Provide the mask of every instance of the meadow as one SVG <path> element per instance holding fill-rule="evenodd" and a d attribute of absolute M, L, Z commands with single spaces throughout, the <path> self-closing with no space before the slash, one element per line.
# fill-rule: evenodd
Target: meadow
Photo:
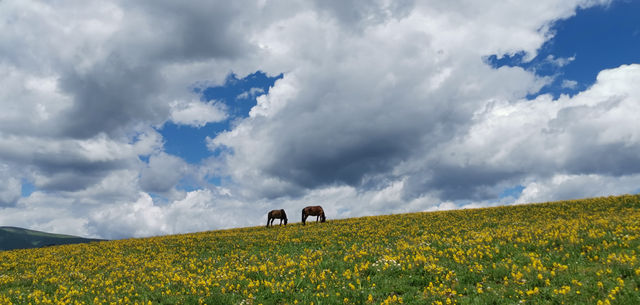
<path fill-rule="evenodd" d="M 612 197 L 479 209 L 406 214 L 333 220 L 329 214 L 327 223 L 290 224 L 285 227 L 255 227 L 188 234 L 0 252 L 0 304 L 315 304 L 640 304 L 640 195 Z"/>

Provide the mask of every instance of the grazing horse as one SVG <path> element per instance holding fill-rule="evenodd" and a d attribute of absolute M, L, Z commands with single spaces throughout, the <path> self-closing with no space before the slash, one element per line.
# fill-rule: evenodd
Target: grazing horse
<path fill-rule="evenodd" d="M 326 218 L 323 210 L 321 206 L 306 206 L 302 211 L 302 224 L 305 225 L 306 220 L 308 216 L 317 216 L 316 221 L 317 223 L 319 218 L 321 223 L 322 222 L 326 222 Z"/>
<path fill-rule="evenodd" d="M 280 225 L 282 225 L 282 221 L 284 220 L 284 225 L 286 226 L 288 221 L 287 216 L 284 209 L 279 209 L 281 210 L 273 210 L 268 213 L 268 216 L 267 227 L 269 227 L 269 225 L 273 226 L 273 222 L 276 218 L 281 220 L 280 221 Z"/>

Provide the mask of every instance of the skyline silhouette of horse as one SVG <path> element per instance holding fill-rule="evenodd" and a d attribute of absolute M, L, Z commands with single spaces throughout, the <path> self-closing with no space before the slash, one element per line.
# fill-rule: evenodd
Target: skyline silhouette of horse
<path fill-rule="evenodd" d="M 286 213 L 284 209 L 279 209 L 281 210 L 273 210 L 268 213 L 268 217 L 267 226 L 265 227 L 273 226 L 273 221 L 276 219 L 280 219 L 280 224 L 281 226 L 284 219 L 284 224 L 286 227 L 288 220 Z"/>
<path fill-rule="evenodd" d="M 325 222 L 326 220 L 325 214 L 322 207 L 320 206 L 308 206 L 303 209 L 302 210 L 302 224 L 304 225 L 306 224 L 306 220 L 308 216 L 317 216 L 316 221 L 320 220 L 320 222 Z"/>

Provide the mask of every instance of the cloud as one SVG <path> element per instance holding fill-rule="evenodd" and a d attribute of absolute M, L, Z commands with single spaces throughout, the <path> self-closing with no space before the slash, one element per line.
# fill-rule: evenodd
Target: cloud
<path fill-rule="evenodd" d="M 548 55 L 545 59 L 545 63 L 546 62 L 558 67 L 562 67 L 567 65 L 571 63 L 571 62 L 575 60 L 575 56 L 570 57 L 566 58 L 556 58 L 556 57 L 552 55 Z"/>
<path fill-rule="evenodd" d="M 164 234 L 168 233 L 167 222 L 160 207 L 154 205 L 153 200 L 147 193 L 140 193 L 139 198 L 133 202 L 108 206 L 92 212 L 89 217 L 91 227 L 108 238 L 120 238 L 126 236 L 151 236 Z"/>
<path fill-rule="evenodd" d="M 0 206 L 10 205 L 17 201 L 21 197 L 21 192 L 22 184 L 20 180 L 14 177 L 15 173 L 14 174 L 8 165 L 0 163 L 0 181 L 4 182 L 0 184 Z"/>
<path fill-rule="evenodd" d="M 243 92 L 236 97 L 236 99 L 246 99 L 251 98 L 264 93 L 264 89 L 260 88 L 251 88 L 250 90 Z"/>
<path fill-rule="evenodd" d="M 104 177 L 117 170 L 137 166 L 138 155 L 149 155 L 161 145 L 159 135 L 150 128 L 131 139 L 132 143 L 123 142 L 119 139 L 113 139 L 104 134 L 97 135 L 96 137 L 82 140 L 63 138 L 48 138 L 25 136 L 0 136 L 0 155 L 5 161 L 15 165 L 24 164 L 23 174 L 38 187 L 47 190 L 80 190 L 100 181 Z"/>
<path fill-rule="evenodd" d="M 394 181 L 403 181 L 403 200 L 410 200 L 434 193 L 442 200 L 471 200 L 481 202 L 498 197 L 504 189 L 530 179 L 543 179 L 556 172 L 594 173 L 620 176 L 637 172 L 632 136 L 618 143 L 604 144 L 587 140 L 589 133 L 610 128 L 613 121 L 598 125 L 598 120 L 585 120 L 584 115 L 605 116 L 620 112 L 634 113 L 632 98 L 616 104 L 616 95 L 598 95 L 608 87 L 632 82 L 633 78 L 624 66 L 614 72 L 623 74 L 611 81 L 601 75 L 599 85 L 573 99 L 564 96 L 558 103 L 545 95 L 532 102 L 524 98 L 550 81 L 517 68 L 491 69 L 476 60 L 483 54 L 508 51 L 504 45 L 513 45 L 513 49 L 536 53 L 528 44 L 549 38 L 540 22 L 534 26 L 535 17 L 515 22 L 520 26 L 501 36 L 483 37 L 476 28 L 502 28 L 503 19 L 489 21 L 486 15 L 471 16 L 464 12 L 469 28 L 446 23 L 455 20 L 426 14 L 418 8 L 403 18 L 387 20 L 356 34 L 335 29 L 335 24 L 321 24 L 313 13 L 282 21 L 273 31 L 296 42 L 299 28 L 319 39 L 300 44 L 316 52 L 277 45 L 273 50 L 294 59 L 297 54 L 305 54 L 298 61 L 304 63 L 277 82 L 268 95 L 259 98 L 249 117 L 234 129 L 210 140 L 210 147 L 229 147 L 233 153 L 224 157 L 229 167 L 229 174 L 256 197 L 299 196 L 310 190 L 345 184 L 363 191 Z M 573 7 L 558 7 L 556 19 L 573 15 Z M 522 7 L 505 7 L 507 17 L 526 13 Z M 620 136 L 635 128 L 622 124 L 612 135 Z M 549 58 L 555 65 L 567 65 L 573 58 Z M 610 90 L 618 94 L 637 95 L 627 87 Z M 330 69 L 321 64 L 326 57 L 336 58 Z M 466 38 L 471 33 L 479 35 L 468 40 L 456 39 L 456 34 Z M 509 35 L 520 31 L 530 31 L 516 39 Z M 263 45 L 268 46 L 272 36 L 268 30 Z M 352 54 L 343 63 L 337 54 Z M 258 149 L 262 152 L 257 159 L 252 153 Z M 306 70 L 306 64 L 321 70 Z M 545 6 L 543 16 L 551 11 Z M 551 131 L 565 130 L 558 135 Z"/>
<path fill-rule="evenodd" d="M 118 206 L 134 202 L 139 196 L 138 170 L 132 169 L 120 169 L 109 172 L 106 176 L 94 183 L 81 189 L 65 190 L 49 190 L 45 191 L 37 190 L 26 197 L 19 198 L 13 205 L 2 210 L 0 214 L 0 222 L 4 225 L 11 225 L 58 233 L 83 236 L 100 237 L 112 236 L 110 232 L 96 230 L 95 226 L 90 222 L 90 215 L 104 209 L 119 209 Z M 123 235 L 119 237 L 127 237 Z"/>
<path fill-rule="evenodd" d="M 574 80 L 563 80 L 561 86 L 563 88 L 571 89 L 575 89 L 577 88 L 578 82 Z"/>
<path fill-rule="evenodd" d="M 165 121 L 171 110 L 169 100 L 191 100 L 192 94 L 186 89 L 193 83 L 207 79 L 223 80 L 228 64 L 218 62 L 243 57 L 252 50 L 237 22 L 242 22 L 241 16 L 243 5 L 239 1 L 234 3 L 194 1 L 177 5 L 169 1 L 128 3 L 122 2 L 72 4 L 63 1 L 55 6 L 43 2 L 15 3 L 3 3 L 3 19 L 0 49 L 6 59 L 0 66 L 0 70 L 10 76 L 3 81 L 3 104 L 20 99 L 20 107 L 5 107 L 6 125 L 19 124 L 21 130 L 29 128 L 26 123 L 49 134 L 79 138 L 90 138 L 102 133 L 119 136 L 141 123 L 159 124 Z M 208 78 L 193 75 L 194 70 L 219 67 L 225 72 L 208 74 Z M 22 117 L 28 117 L 27 122 L 20 122 Z M 184 74 L 186 66 L 190 71 Z"/>
<path fill-rule="evenodd" d="M 634 126 L 632 114 L 639 110 L 636 101 L 640 93 L 634 84 L 640 76 L 640 65 L 627 65 L 603 71 L 598 75 L 597 82 L 589 89 L 573 97 L 563 96 L 556 100 L 547 95 L 540 96 L 534 100 L 504 101 L 495 101 L 488 103 L 474 115 L 474 123 L 467 133 L 439 148 L 432 155 L 438 163 L 446 169 L 446 173 L 435 173 L 428 182 L 446 179 L 448 173 L 460 172 L 450 180 L 468 181 L 475 171 L 487 176 L 463 188 L 495 184 L 501 181 L 544 180 L 556 175 L 593 175 L 624 178 L 638 173 L 640 169 L 640 158 L 634 152 L 640 148 L 640 135 Z M 444 185 L 456 185 L 445 181 Z M 627 188 L 627 192 L 635 191 Z"/>
<path fill-rule="evenodd" d="M 164 153 L 159 153 L 150 157 L 149 160 L 148 165 L 141 170 L 140 177 L 140 185 L 143 191 L 161 194 L 165 194 L 173 190 L 189 169 L 187 163 L 183 160 L 177 157 Z"/>
<path fill-rule="evenodd" d="M 170 104 L 171 108 L 171 112 L 170 116 L 172 121 L 177 124 L 187 125 L 195 127 L 202 127 L 208 123 L 224 121 L 228 116 L 225 110 L 224 104 L 211 101 L 206 103 L 197 101 L 192 101 L 187 103 L 173 102 Z"/>
<path fill-rule="evenodd" d="M 266 210 L 282 207 L 296 215 L 301 207 L 311 203 L 324 204 L 330 218 L 491 205 L 597 194 L 631 192 L 640 168 L 638 127 L 634 126 L 640 77 L 638 65 L 627 65 L 601 72 L 594 86 L 573 96 L 525 98 L 553 80 L 518 67 L 491 68 L 482 58 L 523 53 L 525 61 L 534 58 L 542 44 L 553 36 L 552 24 L 575 14 L 577 8 L 609 3 L 605 1 L 468 2 L 434 1 L 191 1 L 184 2 L 158 1 L 87 3 L 0 2 L 0 87 L 0 180 L 1 222 L 64 233 L 115 238 L 163 234 L 261 224 Z M 272 75 L 284 74 L 266 94 L 252 88 L 236 98 L 259 96 L 247 118 L 235 118 L 226 131 L 206 138 L 213 156 L 195 166 L 163 151 L 163 137 L 154 129 L 168 122 L 196 127 L 229 119 L 225 105 L 216 101 L 201 101 L 193 89 L 223 84 L 228 74 L 247 75 L 259 70 Z M 504 189 L 524 185 L 521 198 L 497 199 Z M 20 196 L 21 181 L 27 181 L 37 189 L 27 197 Z M 548 62 L 558 66 L 568 65 L 572 59 L 551 57 Z M 603 192 L 580 191 L 582 186 L 594 187 L 601 182 Z M 188 190 L 179 188 L 184 178 L 193 183 Z M 577 84 L 568 80 L 563 86 L 576 88 Z"/>
<path fill-rule="evenodd" d="M 566 200 L 592 197 L 607 196 L 613 194 L 622 194 L 634 192 L 639 192 L 638 184 L 640 181 L 640 175 L 636 174 L 619 177 L 592 174 L 586 175 L 571 175 L 559 174 L 540 181 L 532 182 L 527 185 L 516 202 L 519 203 L 544 202 L 558 200 Z"/>
<path fill-rule="evenodd" d="M 71 216 L 71 212 L 66 205 L 60 202 L 50 202 L 50 204 L 36 207 L 28 206 L 9 207 L 3 209 L 0 215 L 0 221 L 3 225 L 30 228 L 30 229 L 54 233 L 88 237 L 100 237 L 105 235 L 102 231 L 99 235 L 91 234 L 87 229 L 87 224 L 86 215 L 75 217 Z"/>
<path fill-rule="evenodd" d="M 215 190 L 197 190 L 187 193 L 181 198 L 164 205 L 157 205 L 149 194 L 142 192 L 135 201 L 117 204 L 94 210 L 90 213 L 88 226 L 108 238 L 120 238 L 132 236 L 138 237 L 147 236 L 172 234 L 184 232 L 193 232 L 209 230 L 213 228 L 229 228 L 247 224 L 244 220 L 248 212 L 252 212 L 253 208 L 227 197 Z M 255 212 L 248 214 L 255 225 Z"/>
<path fill-rule="evenodd" d="M 213 67 L 215 59 L 230 59 L 245 53 L 247 46 L 232 27 L 234 5 L 192 3 L 176 6 L 169 2 L 137 3 L 120 2 L 75 4 L 63 1 L 55 5 L 33 1 L 18 3 L 5 1 L 1 4 L 0 49 L 3 60 L 0 65 L 2 91 L 0 95 L 0 157 L 12 167 L 21 169 L 11 181 L 25 179 L 33 182 L 38 189 L 53 191 L 79 191 L 94 186 L 115 171 L 139 168 L 139 156 L 145 156 L 161 148 L 162 137 L 151 128 L 174 118 L 179 123 L 199 125 L 225 118 L 218 104 L 195 102 L 174 105 L 169 101 L 190 101 L 194 94 L 187 88 L 196 81 L 206 78 L 191 74 L 202 66 Z M 225 73 L 208 73 L 211 79 L 223 79 Z M 183 66 L 198 64 L 185 76 Z M 176 35 L 168 36 L 158 34 L 167 31 Z M 212 10 L 205 15 L 201 8 Z"/>
<path fill-rule="evenodd" d="M 259 98 L 249 117 L 239 123 L 235 129 L 217 136 L 210 141 L 211 147 L 230 147 L 234 154 L 226 156 L 230 169 L 229 174 L 258 197 L 295 195 L 313 188 L 344 184 L 356 187 L 363 187 L 378 180 L 395 180 L 415 174 L 400 168 L 405 164 L 420 160 L 436 146 L 466 131 L 476 109 L 491 99 L 515 100 L 536 91 L 548 81 L 519 68 L 492 69 L 480 60 L 484 54 L 503 51 L 497 46 L 506 41 L 520 49 L 528 49 L 532 41 L 543 42 L 545 34 L 538 31 L 544 22 L 526 24 L 513 31 L 522 33 L 518 39 L 497 35 L 488 29 L 499 28 L 504 20 L 491 21 L 483 15 L 469 16 L 464 25 L 458 23 L 458 17 L 420 7 L 400 18 L 387 17 L 356 32 L 345 30 L 331 20 L 326 23 L 323 14 L 306 13 L 278 22 L 260 37 L 260 44 L 277 57 L 284 57 L 299 64 L 275 84 L 268 95 Z M 478 28 L 485 28 L 491 36 L 481 37 L 484 32 Z M 254 153 L 258 148 L 261 152 L 258 158 Z M 294 40 L 297 44 L 283 44 Z M 324 64 L 331 57 L 331 65 Z M 430 165 L 421 164 L 421 170 Z"/>
<path fill-rule="evenodd" d="M 0 160 L 9 170 L 1 172 L 0 202 L 9 209 L 2 212 L 14 217 L 2 219 L 2 223 L 81 235 L 109 236 L 113 233 L 94 230 L 87 216 L 92 209 L 109 209 L 123 203 L 130 203 L 143 190 L 162 192 L 171 189 L 181 171 L 180 159 L 162 154 L 162 136 L 152 128 L 172 119 L 177 123 L 197 126 L 225 119 L 224 108 L 213 102 L 198 102 L 190 88 L 198 80 L 221 84 L 228 72 L 231 60 L 244 57 L 252 51 L 241 25 L 244 3 L 196 1 L 177 5 L 171 2 L 145 2 L 73 3 L 64 1 L 54 4 L 32 1 L 20 3 L 3 1 L 0 5 L 0 52 L 3 59 L 0 65 L 2 91 L 0 97 Z M 29 197 L 20 198 L 21 178 L 32 183 L 36 189 Z M 140 160 L 150 155 L 151 162 L 147 166 Z"/>
<path fill-rule="evenodd" d="M 343 24 L 344 28 L 356 28 L 361 30 L 363 27 L 374 24 L 386 22 L 390 18 L 395 18 L 399 19 L 405 17 L 409 14 L 415 5 L 415 1 L 411 0 L 402 0 L 398 1 L 313 1 L 314 5 L 322 12 L 326 13 L 330 18 L 334 18 Z"/>

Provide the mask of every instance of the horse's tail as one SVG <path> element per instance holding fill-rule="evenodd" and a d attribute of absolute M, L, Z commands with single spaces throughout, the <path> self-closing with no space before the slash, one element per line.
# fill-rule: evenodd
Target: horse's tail
<path fill-rule="evenodd" d="M 303 207 L 301 214 L 301 216 L 302 224 L 305 225 L 305 210 Z"/>

